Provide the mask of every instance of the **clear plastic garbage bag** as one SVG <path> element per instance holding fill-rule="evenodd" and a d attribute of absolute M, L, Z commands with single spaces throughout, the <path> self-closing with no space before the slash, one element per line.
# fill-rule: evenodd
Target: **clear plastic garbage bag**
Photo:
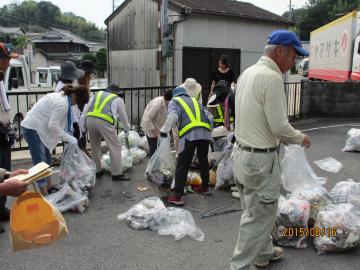
<path fill-rule="evenodd" d="M 216 173 L 216 179 L 215 190 L 217 190 L 223 188 L 228 188 L 229 186 L 234 184 L 234 177 L 233 170 L 232 165 L 233 167 L 233 162 L 231 157 L 233 148 L 233 146 L 230 142 L 226 147 L 224 151 L 225 152 L 223 157 L 221 161 L 219 162 Z"/>
<path fill-rule="evenodd" d="M 144 136 L 140 138 L 138 147 L 143 150 L 148 154 L 150 153 L 150 150 L 149 145 L 147 139 L 147 138 L 148 137 Z"/>
<path fill-rule="evenodd" d="M 305 189 L 310 189 L 317 186 L 320 186 L 326 183 L 327 179 L 324 177 L 319 177 L 315 174 L 313 170 L 309 164 L 304 151 L 303 147 L 296 145 L 291 145 L 285 148 L 285 154 L 283 159 L 281 162 L 281 178 L 284 189 L 290 192 L 294 192 Z"/>
<path fill-rule="evenodd" d="M 307 236 L 308 222 L 310 211 L 310 205 L 308 201 L 302 199 L 296 198 L 286 198 L 280 195 L 278 206 L 275 222 L 275 225 L 272 234 L 273 241 L 282 246 L 292 247 L 299 248 L 307 248 L 307 241 L 306 243 Z"/>
<path fill-rule="evenodd" d="M 136 164 L 141 162 L 146 158 L 147 154 L 144 150 L 137 148 L 131 148 L 129 153 L 133 160 L 133 163 Z"/>
<path fill-rule="evenodd" d="M 175 240 L 179 240 L 188 235 L 199 241 L 204 241 L 204 234 L 196 225 L 190 212 L 186 210 L 172 207 L 166 208 L 163 202 L 157 197 L 148 197 L 133 206 L 126 212 L 118 215 L 118 220 L 126 220 L 130 227 L 137 230 L 142 229 L 146 229 L 157 230 L 159 235 L 174 235 Z"/>
<path fill-rule="evenodd" d="M 334 173 L 338 173 L 342 168 L 342 163 L 338 161 L 331 157 L 328 157 L 321 160 L 314 161 L 314 162 L 317 166 L 323 170 Z"/>
<path fill-rule="evenodd" d="M 334 204 L 321 208 L 317 217 L 313 232 L 317 235 L 314 238 L 314 245 L 319 255 L 320 254 L 339 252 L 354 248 L 360 245 L 360 211 L 351 204 L 347 203 L 342 204 Z"/>
<path fill-rule="evenodd" d="M 347 137 L 345 147 L 341 150 L 344 151 L 360 151 L 360 129 L 351 128 L 347 133 Z"/>
<path fill-rule="evenodd" d="M 45 198 L 56 208 L 61 212 L 65 212 L 69 210 L 71 210 L 75 212 L 84 213 L 89 203 L 89 198 L 76 192 L 66 183 L 65 182 L 61 189 L 57 192 L 52 194 L 47 195 Z"/>
<path fill-rule="evenodd" d="M 123 145 L 121 153 L 121 164 L 123 172 L 127 171 L 129 169 L 133 166 L 133 157 L 129 154 L 129 150 L 125 147 Z M 102 168 L 108 172 L 111 173 L 111 161 L 109 152 L 108 152 L 102 156 L 101 163 Z"/>
<path fill-rule="evenodd" d="M 141 138 L 137 132 L 133 130 L 130 130 L 129 133 L 128 139 L 130 148 L 134 148 L 138 147 Z M 126 146 L 125 132 L 123 131 L 119 133 L 118 138 L 123 146 Z"/>
<path fill-rule="evenodd" d="M 151 158 L 149 159 L 147 167 L 145 172 L 145 176 L 148 180 L 153 182 L 159 185 L 163 185 L 170 186 L 175 173 L 176 165 L 176 161 L 171 152 L 170 143 L 170 138 L 164 138 L 160 139 L 160 143 L 157 149 Z"/>
<path fill-rule="evenodd" d="M 330 192 L 330 197 L 333 203 L 339 204 L 340 203 L 350 203 L 354 205 L 356 207 L 360 209 L 360 183 L 355 182 L 351 179 L 346 180 L 348 181 L 342 181 L 337 183 Z"/>
<path fill-rule="evenodd" d="M 96 180 L 96 166 L 92 159 L 91 159 L 76 145 L 65 145 L 64 151 L 61 162 L 60 167 L 59 177 L 61 181 L 66 182 L 77 192 L 81 194 L 83 191 L 87 191 L 95 186 Z"/>
<path fill-rule="evenodd" d="M 161 211 L 156 214 L 154 220 L 155 222 L 151 229 L 157 230 L 159 235 L 172 235 L 175 237 L 175 241 L 181 240 L 183 238 L 187 235 L 198 241 L 204 241 L 204 234 L 201 229 L 198 228 L 195 223 L 192 215 L 189 211 L 180 208 L 168 207 L 165 211 Z"/>
<path fill-rule="evenodd" d="M 127 211 L 117 216 L 118 220 L 126 220 L 130 227 L 136 230 L 149 228 L 154 225 L 154 217 L 158 212 L 167 210 L 164 204 L 158 197 L 149 197 L 144 199 L 140 202 L 134 205 Z"/>
<path fill-rule="evenodd" d="M 318 213 L 320 208 L 329 204 L 330 202 L 330 197 L 326 189 L 322 186 L 318 186 L 310 189 L 306 189 L 299 191 L 295 194 L 288 196 L 291 196 L 306 200 L 310 203 L 309 225 L 313 226 Z"/>

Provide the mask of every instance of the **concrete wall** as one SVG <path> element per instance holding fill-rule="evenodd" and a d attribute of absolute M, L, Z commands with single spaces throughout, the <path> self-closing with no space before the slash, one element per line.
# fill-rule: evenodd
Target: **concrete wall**
<path fill-rule="evenodd" d="M 360 117 L 360 82 L 354 82 L 336 83 L 332 82 L 318 82 L 302 81 L 301 98 L 301 104 L 300 111 L 302 116 L 311 117 Z"/>

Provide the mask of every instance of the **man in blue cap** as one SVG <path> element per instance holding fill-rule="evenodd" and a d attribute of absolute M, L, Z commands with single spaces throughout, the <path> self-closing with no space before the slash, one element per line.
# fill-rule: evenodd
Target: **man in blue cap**
<path fill-rule="evenodd" d="M 243 210 L 240 224 L 238 240 L 230 264 L 230 270 L 242 270 L 255 269 L 254 265 L 258 267 L 267 267 L 271 261 L 276 260 L 283 256 L 283 249 L 279 247 L 274 247 L 270 235 L 274 225 L 280 191 L 280 167 L 276 149 L 280 141 L 289 144 L 297 144 L 306 147 L 310 147 L 310 141 L 308 136 L 295 129 L 289 124 L 287 116 L 287 104 L 284 90 L 282 74 L 289 70 L 294 64 L 296 55 L 307 56 L 308 52 L 302 48 L 299 38 L 293 32 L 286 30 L 276 30 L 269 35 L 265 49 L 264 54 L 257 63 L 245 70 L 239 78 L 236 86 L 235 109 L 235 134 L 236 140 L 233 152 L 233 169 L 235 182 L 240 194 L 241 203 Z"/>
<path fill-rule="evenodd" d="M 210 195 L 209 180 L 209 169 L 208 154 L 210 142 L 212 139 L 211 133 L 212 127 L 212 115 L 194 98 L 189 96 L 185 88 L 178 87 L 173 90 L 173 97 L 168 106 L 168 112 L 166 120 L 160 131 L 160 137 L 166 138 L 173 127 L 177 125 L 180 139 L 178 152 L 177 165 L 175 175 L 175 194 L 167 196 L 167 202 L 174 205 L 181 206 L 185 204 L 184 197 L 184 189 L 187 179 L 188 171 L 195 151 L 196 149 L 200 167 L 200 173 L 202 181 L 202 185 L 193 187 L 195 191 L 204 195 Z"/>

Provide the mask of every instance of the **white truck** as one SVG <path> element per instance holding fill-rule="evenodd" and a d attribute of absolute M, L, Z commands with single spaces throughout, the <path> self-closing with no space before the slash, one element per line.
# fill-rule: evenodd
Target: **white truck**
<path fill-rule="evenodd" d="M 10 59 L 10 65 L 5 74 L 4 81 L 5 89 L 6 89 L 11 109 L 10 117 L 14 127 L 18 131 L 20 123 L 24 118 L 26 113 L 36 101 L 39 98 L 44 95 L 38 90 L 46 91 L 44 90 L 49 90 L 52 88 L 42 89 L 33 89 L 31 86 L 30 74 L 28 66 L 26 59 L 22 54 L 18 58 Z M 34 94 L 33 91 L 39 92 Z M 28 93 L 22 93 L 24 92 L 29 92 Z M 21 94 L 18 92 L 22 92 Z"/>
<path fill-rule="evenodd" d="M 61 71 L 60 66 L 52 66 L 48 67 L 38 67 L 36 68 L 35 79 L 35 87 L 51 89 L 49 88 L 55 88 L 58 77 Z"/>
<path fill-rule="evenodd" d="M 315 30 L 310 33 L 310 53 L 308 78 L 312 80 L 325 80 L 329 81 L 342 82 L 350 80 L 360 80 L 360 12 L 354 11 L 344 16 L 337 19 Z"/>

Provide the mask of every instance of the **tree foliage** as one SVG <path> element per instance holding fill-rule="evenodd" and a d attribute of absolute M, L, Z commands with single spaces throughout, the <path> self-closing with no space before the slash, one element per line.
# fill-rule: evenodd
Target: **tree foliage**
<path fill-rule="evenodd" d="M 86 39 L 96 41 L 101 41 L 102 35 L 102 29 L 97 28 L 95 24 L 87 21 L 82 17 L 76 15 L 70 12 L 61 12 L 60 8 L 48 1 L 36 2 L 32 0 L 28 0 L 18 4 L 14 3 L 0 7 L 0 26 L 9 27 L 20 27 L 27 32 L 43 32 L 52 27 L 66 29 L 85 38 Z"/>
<path fill-rule="evenodd" d="M 310 32 L 340 17 L 345 14 L 354 10 L 359 10 L 360 6 L 360 0 L 350 1 L 352 0 L 308 0 L 304 8 L 297 9 L 293 10 L 291 16 L 292 19 L 295 23 L 295 30 L 299 35 L 302 40 L 310 40 Z M 282 15 L 287 18 L 289 17 L 289 13 L 287 12 Z"/>

